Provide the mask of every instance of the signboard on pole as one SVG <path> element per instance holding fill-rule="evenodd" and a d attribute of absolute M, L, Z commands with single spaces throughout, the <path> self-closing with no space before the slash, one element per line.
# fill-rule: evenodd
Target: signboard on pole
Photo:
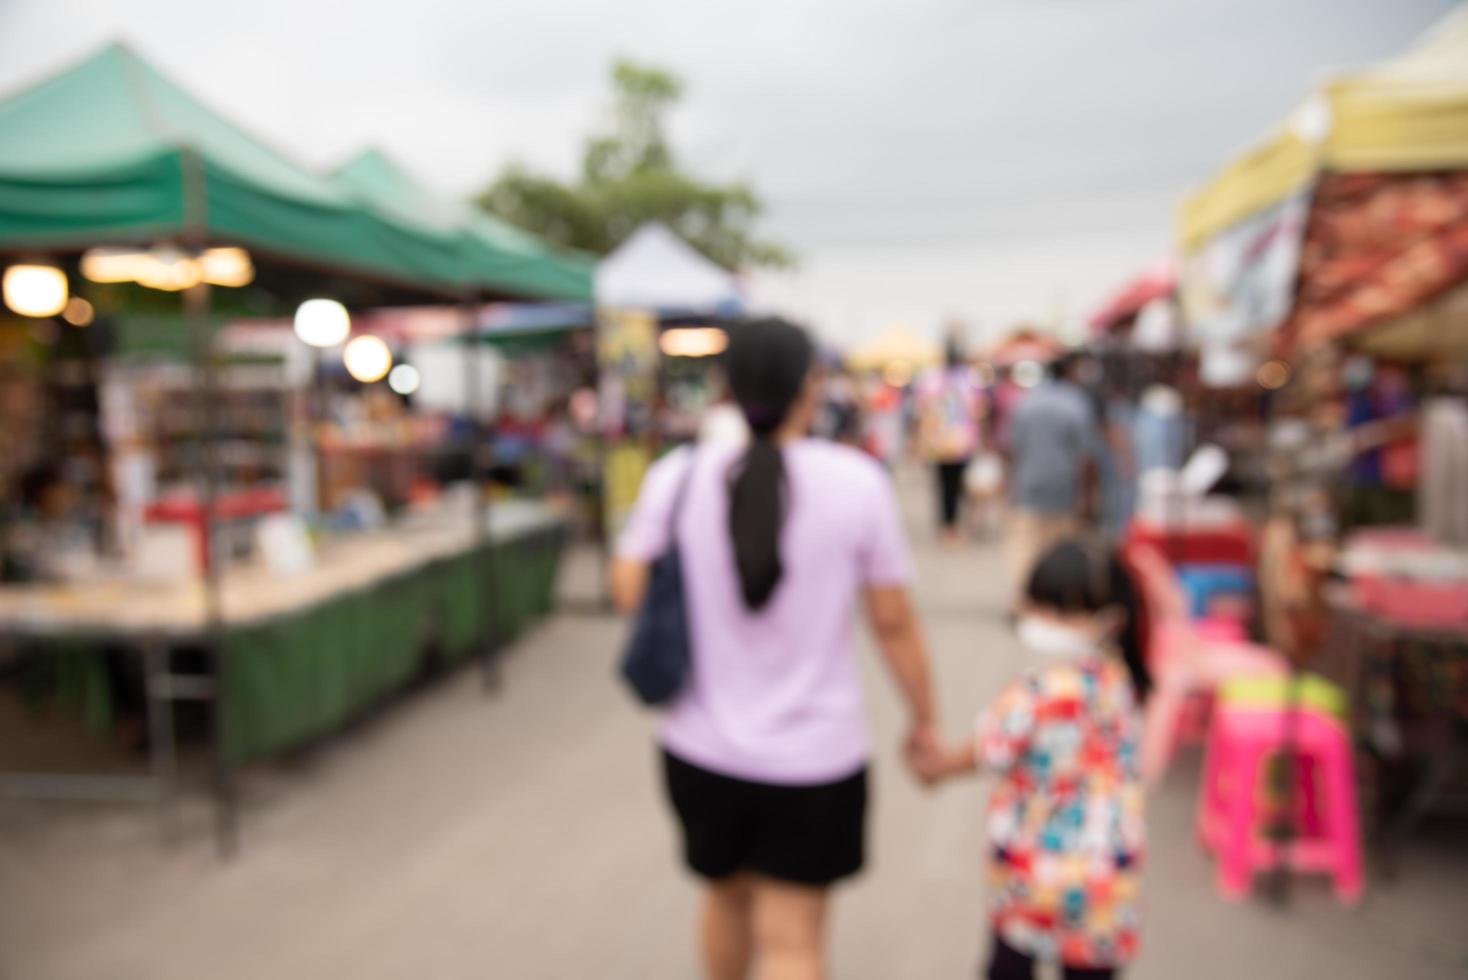
<path fill-rule="evenodd" d="M 619 532 L 634 502 L 650 460 L 658 370 L 657 322 L 653 313 L 637 310 L 606 310 L 598 312 L 597 353 L 599 372 L 599 426 L 606 450 L 603 461 L 603 498 L 605 529 L 609 541 Z"/>

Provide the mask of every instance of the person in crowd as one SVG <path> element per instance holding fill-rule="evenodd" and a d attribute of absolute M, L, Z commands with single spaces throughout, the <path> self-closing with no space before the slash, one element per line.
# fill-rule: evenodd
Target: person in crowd
<path fill-rule="evenodd" d="M 11 508 L 4 526 L 4 579 L 8 581 L 54 580 L 62 577 L 66 557 L 86 548 L 91 539 L 84 522 L 78 488 L 56 464 L 43 463 L 26 472 L 17 482 L 17 490 L 13 498 L 18 505 Z"/>
<path fill-rule="evenodd" d="M 1120 560 L 1097 544 L 1067 539 L 1046 552 L 1029 576 L 1019 634 L 1033 662 L 980 717 L 973 736 L 917 762 L 920 773 L 930 781 L 978 773 L 992 774 L 999 781 L 990 795 L 986 822 L 993 940 L 987 975 L 992 980 L 1031 980 L 1037 961 L 1059 963 L 1066 980 L 1109 978 L 1137 955 L 1139 939 L 1139 887 L 1145 835 L 1140 750 L 1142 719 L 1140 705 L 1151 686 L 1143 655 L 1136 589 Z"/>
<path fill-rule="evenodd" d="M 902 390 L 885 382 L 879 375 L 872 375 L 865 380 L 864 393 L 865 410 L 862 421 L 863 441 L 866 451 L 890 470 L 898 464 L 904 451 L 904 431 Z"/>
<path fill-rule="evenodd" d="M 737 404 L 726 390 L 721 391 L 705 412 L 699 427 L 698 442 L 705 445 L 716 444 L 743 447 L 749 440 L 749 428 Z"/>
<path fill-rule="evenodd" d="M 983 391 L 957 342 L 951 340 L 946 349 L 944 368 L 924 377 L 917 392 L 919 444 L 926 459 L 934 466 L 940 529 L 946 544 L 955 545 L 961 541 L 960 517 L 963 498 L 965 469 L 980 447 L 983 413 Z"/>
<path fill-rule="evenodd" d="M 828 371 L 823 390 L 823 397 L 815 429 L 816 435 L 847 445 L 859 445 L 862 426 L 860 399 L 855 381 L 837 365 Z"/>
<path fill-rule="evenodd" d="M 1004 482 L 1004 467 L 1000 455 L 991 448 L 985 446 L 971 461 L 965 469 L 964 484 L 969 526 L 981 537 L 989 537 L 998 527 L 1002 517 Z"/>
<path fill-rule="evenodd" d="M 1359 355 L 1347 361 L 1341 373 L 1345 398 L 1346 425 L 1362 448 L 1347 467 L 1341 510 L 1345 527 L 1387 524 L 1405 524 L 1411 521 L 1418 478 L 1415 407 L 1405 372 L 1395 365 L 1377 365 L 1370 359 Z"/>
<path fill-rule="evenodd" d="M 1436 365 L 1429 372 L 1429 395 L 1423 407 L 1420 433 L 1422 472 L 1419 488 L 1419 519 L 1424 529 L 1438 541 L 1453 547 L 1468 547 L 1468 364 L 1448 363 Z"/>
<path fill-rule="evenodd" d="M 732 332 L 726 362 L 729 385 L 752 434 L 746 445 L 716 444 L 677 450 L 651 468 L 615 554 L 611 579 L 613 598 L 623 612 L 637 609 L 645 596 L 650 566 L 676 535 L 682 563 L 692 660 L 690 676 L 662 718 L 660 739 L 667 790 L 680 825 L 686 864 L 703 880 L 702 949 L 707 977 L 718 980 L 746 977 L 753 961 L 767 980 L 812 980 L 826 976 L 825 936 L 829 888 L 863 867 L 870 743 L 853 640 L 854 612 L 862 601 L 881 650 L 908 707 L 908 761 L 936 751 L 935 711 L 925 646 L 909 594 L 912 569 L 893 488 L 881 466 L 855 449 L 806 437 L 819 405 L 820 389 L 807 333 L 779 319 L 763 319 Z"/>
<path fill-rule="evenodd" d="M 1047 380 L 1026 394 L 1015 409 L 1010 432 L 1012 461 L 1011 508 L 1006 535 L 1009 568 L 1016 604 L 1035 557 L 1046 550 L 1049 545 L 1075 532 L 1080 524 L 1087 469 L 1096 457 L 1101 436 L 1093 405 L 1073 379 L 1079 363 L 1074 357 L 1063 357 L 1052 365 Z"/>

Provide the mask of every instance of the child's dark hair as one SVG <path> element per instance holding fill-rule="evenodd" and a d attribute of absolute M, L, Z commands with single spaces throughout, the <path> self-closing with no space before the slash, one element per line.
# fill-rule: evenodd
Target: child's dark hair
<path fill-rule="evenodd" d="M 1026 590 L 1027 599 L 1037 606 L 1065 613 L 1094 613 L 1114 606 L 1125 616 L 1117 642 L 1139 702 L 1145 700 L 1153 684 L 1145 660 L 1145 641 L 1139 597 L 1130 572 L 1113 551 L 1095 543 L 1072 539 L 1057 543 L 1041 557 L 1031 573 Z"/>

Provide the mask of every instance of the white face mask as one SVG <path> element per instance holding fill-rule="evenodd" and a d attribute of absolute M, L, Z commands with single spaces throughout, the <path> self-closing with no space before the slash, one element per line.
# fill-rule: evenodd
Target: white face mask
<path fill-rule="evenodd" d="M 1088 656 L 1096 652 L 1096 641 L 1084 631 L 1063 625 L 1046 618 L 1031 615 L 1022 617 L 1017 625 L 1017 637 L 1027 649 L 1045 659 L 1068 659 Z"/>

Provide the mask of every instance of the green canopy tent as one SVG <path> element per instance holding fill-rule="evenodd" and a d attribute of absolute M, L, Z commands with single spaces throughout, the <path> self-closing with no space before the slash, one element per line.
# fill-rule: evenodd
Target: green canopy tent
<path fill-rule="evenodd" d="M 570 260 L 563 268 L 546 249 L 541 264 L 529 260 L 536 238 L 489 222 L 471 234 L 456 223 L 434 224 L 414 205 L 390 206 L 304 168 L 206 107 L 123 44 L 114 44 L 67 70 L 0 102 L 0 257 L 50 256 L 69 263 L 90 247 L 171 244 L 190 250 L 216 245 L 244 246 L 253 258 L 258 280 L 244 291 L 262 295 L 276 307 L 310 295 L 334 295 L 351 306 L 479 300 L 489 298 L 580 298 L 590 293 L 591 267 Z M 212 461 L 214 362 L 207 353 L 212 332 L 207 286 L 185 292 L 186 319 L 198 358 L 205 447 L 201 505 L 211 525 L 215 514 L 216 467 Z M 217 561 L 206 574 L 206 627 L 216 658 L 223 650 Z M 216 770 L 222 844 L 228 849 L 233 838 L 233 810 L 227 761 Z"/>
<path fill-rule="evenodd" d="M 195 247 L 217 243 L 244 246 L 259 260 L 305 265 L 320 273 L 337 273 L 433 296 L 452 297 L 474 285 L 474 262 L 456 239 L 428 236 L 363 207 L 330 181 L 297 164 L 210 110 L 124 45 L 115 43 L 74 67 L 0 103 L 0 250 L 12 254 L 77 252 L 97 245 L 147 245 L 164 240 Z"/>
<path fill-rule="evenodd" d="M 517 294 L 528 299 L 590 302 L 595 260 L 584 253 L 556 249 L 534 235 L 496 219 L 469 204 L 437 194 L 413 178 L 402 166 L 378 149 L 364 151 L 336 171 L 331 181 L 358 202 L 426 233 L 457 240 L 466 253 L 474 257 L 476 273 L 485 289 Z"/>

